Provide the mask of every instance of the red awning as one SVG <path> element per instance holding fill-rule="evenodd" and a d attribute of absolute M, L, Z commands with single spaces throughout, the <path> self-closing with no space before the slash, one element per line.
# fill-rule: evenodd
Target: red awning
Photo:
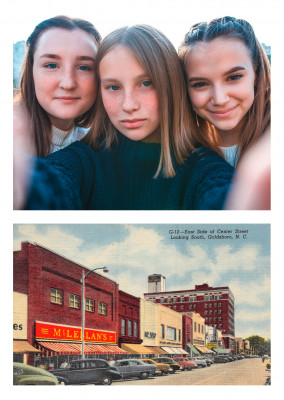
<path fill-rule="evenodd" d="M 69 343 L 63 342 L 65 343 L 53 342 L 38 342 L 39 345 L 50 351 L 55 352 L 59 354 L 80 354 L 83 346 L 79 343 Z M 115 345 L 98 345 L 88 344 L 84 343 L 84 354 L 126 354 L 128 353 Z"/>

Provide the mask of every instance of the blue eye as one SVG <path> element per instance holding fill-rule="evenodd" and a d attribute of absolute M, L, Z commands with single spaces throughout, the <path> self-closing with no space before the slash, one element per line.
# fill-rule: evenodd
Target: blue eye
<path fill-rule="evenodd" d="M 207 85 L 206 84 L 205 82 L 198 82 L 196 83 L 195 83 L 191 86 L 194 88 L 201 88 Z"/>
<path fill-rule="evenodd" d="M 88 66 L 84 65 L 83 65 L 79 67 L 80 70 L 85 71 L 89 71 L 90 69 Z"/>
<path fill-rule="evenodd" d="M 236 74 L 232 75 L 227 79 L 233 81 L 241 79 L 243 76 L 244 75 L 239 74 Z"/>
<path fill-rule="evenodd" d="M 50 63 L 45 66 L 45 67 L 49 69 L 56 69 L 57 67 L 58 66 L 54 63 Z"/>
<path fill-rule="evenodd" d="M 143 83 L 142 81 L 142 86 L 147 87 L 151 86 L 152 84 L 152 82 L 150 81 L 144 81 Z"/>
<path fill-rule="evenodd" d="M 107 88 L 112 91 L 116 91 L 119 90 L 119 86 L 115 85 L 111 85 Z"/>

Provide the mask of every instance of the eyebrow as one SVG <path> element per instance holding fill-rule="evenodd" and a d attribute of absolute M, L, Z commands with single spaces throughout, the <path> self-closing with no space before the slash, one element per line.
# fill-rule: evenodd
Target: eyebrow
<path fill-rule="evenodd" d="M 150 75 L 146 73 L 142 73 L 142 74 L 136 76 L 135 79 L 135 80 L 140 81 L 138 80 L 146 79 L 151 80 Z M 107 78 L 101 79 L 101 83 L 112 82 L 119 82 L 119 79 L 109 77 L 105 77 Z"/>
<path fill-rule="evenodd" d="M 228 75 L 232 73 L 237 71 L 246 70 L 246 68 L 241 66 L 237 66 L 232 68 L 231 69 L 224 73 L 224 75 Z M 189 82 L 201 80 L 207 79 L 203 77 L 191 77 L 193 78 L 189 78 L 188 81 Z"/>
<path fill-rule="evenodd" d="M 48 53 L 46 53 L 42 55 L 41 54 L 40 58 L 44 58 L 57 59 L 61 59 L 61 56 L 60 56 L 56 54 Z M 75 57 L 79 60 L 87 60 L 95 62 L 95 58 L 89 56 L 81 55 L 83 56 Z"/>

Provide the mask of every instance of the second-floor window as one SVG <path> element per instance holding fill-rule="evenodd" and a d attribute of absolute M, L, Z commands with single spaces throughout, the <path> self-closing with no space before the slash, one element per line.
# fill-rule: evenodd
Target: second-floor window
<path fill-rule="evenodd" d="M 50 291 L 50 299 L 51 303 L 59 304 L 62 305 L 63 303 L 63 291 L 57 289 L 51 288 Z"/>
<path fill-rule="evenodd" d="M 130 320 L 128 320 L 128 336 L 132 336 L 133 335 L 132 328 L 132 321 Z"/>
<path fill-rule="evenodd" d="M 107 313 L 107 305 L 104 303 L 99 302 L 98 309 L 99 314 L 104 315 L 108 314 Z"/>
<path fill-rule="evenodd" d="M 138 324 L 135 320 L 134 323 L 134 337 L 138 337 Z"/>
<path fill-rule="evenodd" d="M 126 335 L 126 323 L 125 319 L 122 319 L 121 322 L 121 333 L 122 335 Z"/>
<path fill-rule="evenodd" d="M 70 308 L 74 308 L 79 309 L 79 296 L 73 294 L 69 294 L 69 306 Z"/>
<path fill-rule="evenodd" d="M 85 307 L 86 311 L 93 312 L 94 312 L 94 300 L 90 299 L 87 299 L 86 297 L 85 303 Z"/>
<path fill-rule="evenodd" d="M 162 323 L 161 328 L 161 337 L 162 339 L 165 338 L 165 327 Z"/>

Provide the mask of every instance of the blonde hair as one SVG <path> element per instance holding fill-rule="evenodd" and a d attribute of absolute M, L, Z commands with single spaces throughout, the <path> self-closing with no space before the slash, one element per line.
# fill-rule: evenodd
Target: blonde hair
<path fill-rule="evenodd" d="M 187 103 L 187 96 L 185 82 L 181 65 L 176 50 L 169 40 L 162 33 L 156 29 L 146 25 L 138 25 L 130 27 L 124 27 L 116 30 L 104 38 L 98 51 L 96 59 L 97 71 L 97 75 L 99 78 L 99 68 L 100 62 L 107 53 L 116 46 L 125 46 L 131 51 L 148 74 L 157 92 L 159 102 L 161 141 L 161 153 L 158 168 L 155 175 L 156 178 L 161 171 L 165 177 L 175 176 L 175 164 L 181 164 L 188 155 L 192 148 L 189 131 L 189 115 Z M 117 138 L 116 129 L 112 124 L 104 108 L 101 95 L 100 88 L 95 106 L 96 110 L 96 115 L 89 132 L 83 140 L 97 149 L 102 144 L 108 149 Z"/>
<path fill-rule="evenodd" d="M 252 26 L 247 21 L 230 17 L 215 19 L 208 23 L 204 22 L 193 25 L 190 30 L 185 36 L 183 41 L 180 46 L 178 52 L 180 59 L 184 65 L 185 59 L 191 48 L 199 42 L 209 42 L 219 37 L 238 38 L 246 45 L 252 60 L 255 72 L 254 102 L 245 117 L 245 122 L 239 138 L 238 149 L 239 159 L 243 156 L 244 152 L 253 145 L 270 125 L 270 95 L 271 91 L 270 74 L 270 64 L 267 56 L 263 48 L 255 36 Z M 199 116 L 195 113 L 189 98 L 189 110 L 191 117 L 190 121 L 193 140 L 196 147 L 202 145 L 212 149 L 222 155 L 222 151 L 217 144 L 217 134 L 213 125 Z"/>

